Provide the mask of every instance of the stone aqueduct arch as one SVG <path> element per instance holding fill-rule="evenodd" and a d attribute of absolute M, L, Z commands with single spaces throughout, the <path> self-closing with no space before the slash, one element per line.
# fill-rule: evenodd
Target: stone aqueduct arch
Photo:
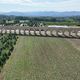
<path fill-rule="evenodd" d="M 61 37 L 65 36 L 66 38 L 66 36 L 69 37 L 80 37 L 80 28 L 79 27 L 75 28 L 63 28 L 49 27 L 28 27 L 24 26 L 26 27 L 14 26 L 4 26 L 0 27 L 0 33 L 3 34 L 8 33 L 20 35 L 31 35 L 44 36 L 63 36 Z M 30 33 L 32 32 L 35 34 Z M 28 33 L 30 34 L 27 34 Z"/>

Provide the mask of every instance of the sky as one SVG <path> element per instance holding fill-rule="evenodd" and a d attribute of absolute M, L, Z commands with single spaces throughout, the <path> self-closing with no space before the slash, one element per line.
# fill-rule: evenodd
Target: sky
<path fill-rule="evenodd" d="M 20 12 L 26 12 L 41 11 L 55 11 L 59 12 L 70 11 L 80 11 L 80 0 L 0 0 L 0 12 L 17 12 L 15 11 Z"/>

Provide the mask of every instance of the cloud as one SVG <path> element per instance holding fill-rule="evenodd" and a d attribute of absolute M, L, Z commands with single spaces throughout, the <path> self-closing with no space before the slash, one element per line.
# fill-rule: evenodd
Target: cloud
<path fill-rule="evenodd" d="M 61 0 L 61 2 L 57 0 L 57 2 L 53 1 L 51 3 L 51 0 L 46 0 L 42 1 L 42 0 L 41 1 L 35 0 L 0 0 L 0 11 L 18 11 L 22 12 L 33 11 L 80 11 L 80 0 L 62 0 L 64 1 Z"/>
<path fill-rule="evenodd" d="M 42 7 L 40 8 L 39 9 L 43 8 L 41 9 L 44 11 L 80 11 L 80 0 L 64 0 L 66 1 L 62 0 L 64 1 L 59 2 L 61 1 L 57 2 L 52 2 L 48 1 L 42 2 L 34 2 L 33 1 L 32 6 L 38 7 L 36 6 Z"/>
<path fill-rule="evenodd" d="M 2 3 L 15 4 L 20 4 L 32 2 L 32 0 L 0 0 L 0 5 Z"/>
<path fill-rule="evenodd" d="M 65 1 L 63 0 L 0 0 L 0 4 L 3 3 L 14 4 L 18 3 L 16 4 L 25 4 L 29 3 L 34 4 L 45 4 L 43 3 L 47 4 L 45 3 L 52 3 Z M 65 0 L 66 1 L 68 0 Z"/>

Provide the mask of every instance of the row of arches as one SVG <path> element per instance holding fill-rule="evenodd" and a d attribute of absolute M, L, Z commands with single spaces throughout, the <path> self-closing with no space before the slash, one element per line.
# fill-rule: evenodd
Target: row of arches
<path fill-rule="evenodd" d="M 80 37 L 80 31 L 78 30 L 63 30 L 59 29 L 61 30 L 57 29 L 41 29 L 37 28 L 39 29 L 31 28 L 33 29 L 0 29 L 0 33 L 3 34 L 9 33 L 19 35 L 32 35 L 36 36 L 34 35 L 41 36 L 58 36 L 67 37 L 65 36 L 70 37 Z"/>

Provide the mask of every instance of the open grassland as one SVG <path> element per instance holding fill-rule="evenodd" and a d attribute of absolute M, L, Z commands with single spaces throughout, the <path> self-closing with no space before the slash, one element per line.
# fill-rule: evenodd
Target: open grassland
<path fill-rule="evenodd" d="M 65 39 L 55 38 L 51 38 L 35 37 L 19 37 L 19 40 L 18 38 L 17 44 L 10 58 L 5 65 L 2 71 L 3 80 L 80 80 L 80 52 L 67 41 Z"/>

